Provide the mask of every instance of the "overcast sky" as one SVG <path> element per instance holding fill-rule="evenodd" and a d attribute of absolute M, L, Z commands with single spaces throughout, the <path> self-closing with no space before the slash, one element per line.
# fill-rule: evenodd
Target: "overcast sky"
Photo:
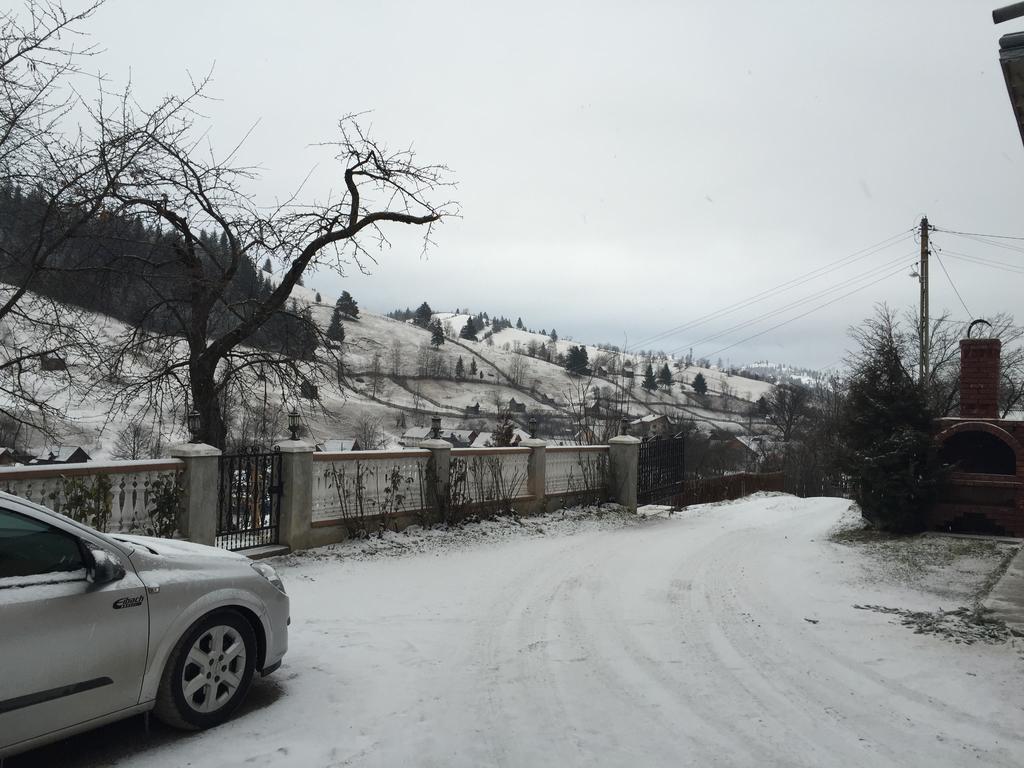
<path fill-rule="evenodd" d="M 445 223 L 428 258 L 420 258 L 418 242 L 400 232 L 369 276 L 316 274 L 305 283 L 333 297 L 345 286 L 367 309 L 382 311 L 427 300 L 437 311 L 469 306 L 584 340 L 636 344 L 910 230 L 925 213 L 938 228 L 1024 236 L 1024 154 L 998 63 L 998 36 L 1024 27 L 1024 20 L 995 27 L 989 13 L 999 2 L 802 2 L 446 2 L 210 2 L 145 3 L 110 0 L 87 27 L 105 52 L 90 63 L 118 82 L 131 78 L 142 101 L 187 87 L 187 73 L 215 72 L 209 114 L 215 145 L 227 150 L 258 120 L 242 156 L 265 170 L 256 190 L 266 201 L 289 194 L 315 166 L 306 196 L 322 198 L 341 185 L 340 174 L 312 144 L 333 138 L 338 116 L 369 109 L 375 135 L 395 145 L 413 143 L 422 159 L 452 167 L 463 218 Z M 768 299 L 649 344 L 742 363 L 765 358 L 821 368 L 839 362 L 847 345 L 846 330 L 882 299 L 902 308 L 917 305 L 917 281 L 907 275 L 918 246 L 911 237 Z M 1020 309 L 1024 275 L 978 265 L 947 252 L 943 261 L 973 317 Z M 1023 253 L 936 231 L 936 246 L 961 254 L 1024 265 Z M 932 309 L 968 316 L 939 266 L 932 261 Z M 833 299 L 836 303 L 747 341 L 743 340 Z M 843 294 L 893 271 L 897 274 L 844 299 Z"/>

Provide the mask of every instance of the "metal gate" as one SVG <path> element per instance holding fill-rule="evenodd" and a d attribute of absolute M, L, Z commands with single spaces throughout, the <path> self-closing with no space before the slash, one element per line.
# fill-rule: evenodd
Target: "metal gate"
<path fill-rule="evenodd" d="M 666 499 L 682 491 L 684 476 L 684 437 L 656 438 L 643 441 L 639 447 L 638 485 L 638 504 L 647 504 Z"/>
<path fill-rule="evenodd" d="M 282 458 L 279 452 L 266 452 L 257 447 L 234 454 L 221 455 L 219 462 L 218 518 L 216 542 L 218 546 L 231 550 L 240 550 L 279 543 L 279 522 L 281 498 L 283 493 L 282 470 Z"/>

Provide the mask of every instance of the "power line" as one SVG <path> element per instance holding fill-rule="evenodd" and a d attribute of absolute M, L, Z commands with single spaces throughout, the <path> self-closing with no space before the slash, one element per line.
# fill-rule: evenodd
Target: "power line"
<path fill-rule="evenodd" d="M 990 234 L 951 230 L 933 226 L 933 230 L 950 234 L 968 236 L 993 238 L 998 239 L 1019 240 L 1024 242 L 1024 236 L 1011 236 Z"/>
<path fill-rule="evenodd" d="M 682 345 L 673 349 L 674 353 L 691 346 L 695 347 L 720 338 L 742 328 L 752 325 L 821 298 L 836 291 L 842 290 L 860 281 L 871 277 L 882 271 L 891 270 L 895 264 L 899 263 L 899 269 L 904 269 L 916 263 L 916 259 L 907 262 L 908 257 L 913 256 L 915 251 L 902 255 L 893 260 L 855 276 L 845 279 L 826 289 L 804 297 L 783 306 L 757 316 L 751 319 L 699 339 L 691 343 Z"/>
<path fill-rule="evenodd" d="M 967 254 L 961 252 L 945 249 L 943 252 L 948 256 L 957 259 L 1007 272 L 1018 274 L 1024 274 L 1024 265 L 1019 265 L 1000 261 L 984 257 Z"/>
<path fill-rule="evenodd" d="M 940 255 L 941 248 L 936 248 L 935 253 L 936 258 L 938 261 L 953 290 L 968 316 L 972 315 L 943 262 Z"/>
<path fill-rule="evenodd" d="M 739 301 L 641 340 L 634 344 L 634 349 L 641 349 L 656 341 L 724 316 L 762 301 L 776 294 L 804 284 L 822 275 L 866 258 L 895 245 L 912 236 L 914 230 L 906 230 L 841 258 Z"/>
<path fill-rule="evenodd" d="M 846 298 L 851 295 L 874 285 L 900 273 L 907 265 L 901 264 L 897 269 L 877 279 L 815 307 L 801 314 L 788 319 L 757 333 L 751 335 L 719 349 L 711 353 L 707 357 L 714 357 L 734 347 L 770 332 L 822 309 Z"/>

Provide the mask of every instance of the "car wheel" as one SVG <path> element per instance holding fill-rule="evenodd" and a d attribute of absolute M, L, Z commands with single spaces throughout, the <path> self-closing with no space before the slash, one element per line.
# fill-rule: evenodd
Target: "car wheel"
<path fill-rule="evenodd" d="M 222 610 L 207 615 L 192 625 L 179 641 L 167 662 L 159 689 L 154 712 L 161 721 L 178 728 L 196 730 L 212 727 L 227 720 L 244 698 L 250 686 L 257 659 L 257 643 L 253 629 L 246 619 L 233 610 Z"/>

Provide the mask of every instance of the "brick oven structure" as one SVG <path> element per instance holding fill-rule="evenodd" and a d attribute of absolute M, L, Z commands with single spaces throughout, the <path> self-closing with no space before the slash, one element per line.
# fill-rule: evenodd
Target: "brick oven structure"
<path fill-rule="evenodd" d="M 1015 536 L 1024 536 L 1024 421 L 999 419 L 998 399 L 1001 343 L 998 339 L 961 339 L 960 417 L 937 419 L 935 425 L 935 441 L 939 462 L 949 469 L 949 476 L 929 514 L 929 527 L 935 530 Z"/>

